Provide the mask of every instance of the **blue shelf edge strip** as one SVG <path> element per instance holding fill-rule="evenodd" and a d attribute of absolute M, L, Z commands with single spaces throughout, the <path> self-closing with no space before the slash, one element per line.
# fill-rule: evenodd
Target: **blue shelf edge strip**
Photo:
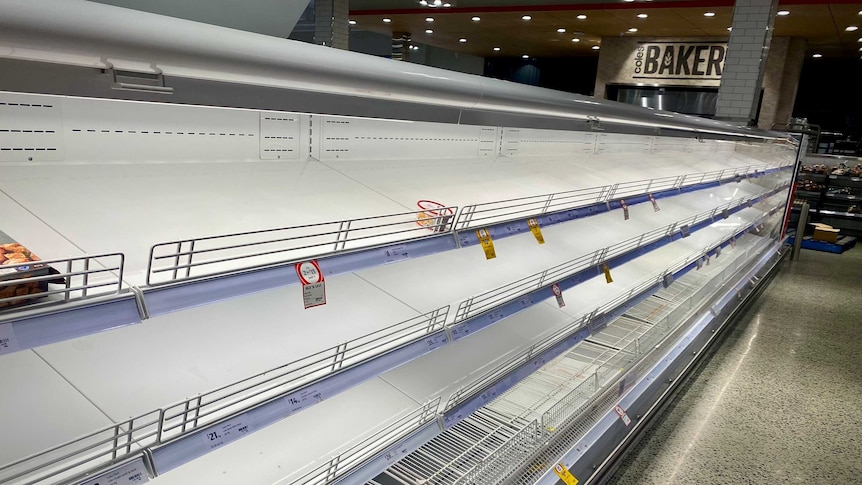
<path fill-rule="evenodd" d="M 549 281 L 546 285 L 499 306 L 459 322 L 451 327 L 452 336 L 453 340 L 458 340 L 478 331 L 498 321 L 552 296 L 551 287 L 555 282 L 563 290 L 571 289 L 579 284 L 600 274 L 599 270 L 595 267 L 589 267 L 556 281 Z M 611 267 L 622 265 L 658 248 L 688 236 L 691 232 L 695 232 L 712 224 L 714 220 L 706 220 L 688 227 L 685 237 L 680 229 L 670 235 L 659 239 L 647 245 L 637 248 L 604 261 Z M 752 204 L 781 192 L 786 188 L 779 188 L 752 200 Z M 733 214 L 751 206 L 741 205 L 728 210 L 728 214 Z"/>

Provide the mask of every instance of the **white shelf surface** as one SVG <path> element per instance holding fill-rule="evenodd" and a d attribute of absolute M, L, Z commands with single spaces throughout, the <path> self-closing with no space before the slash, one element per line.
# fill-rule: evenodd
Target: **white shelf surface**
<path fill-rule="evenodd" d="M 379 392 L 380 382 L 387 382 L 400 404 L 406 396 L 414 407 L 427 400 L 439 396 L 444 400 L 460 386 L 474 380 L 546 336 L 572 322 L 573 318 L 563 314 L 551 300 L 532 306 L 484 330 L 406 364 L 324 402 L 328 406 L 319 405 L 275 424 L 264 430 L 158 477 L 154 483 L 164 485 L 188 483 L 191 478 L 215 484 L 236 483 L 236 477 L 255 477 L 249 483 L 288 484 L 306 472 L 326 462 L 340 451 L 379 429 L 378 409 L 366 409 L 364 400 L 356 400 L 351 396 Z M 660 270 L 677 257 L 716 241 L 715 235 L 726 235 L 734 229 L 726 222 L 711 234 L 698 238 L 702 230 L 661 249 L 668 249 L 662 258 L 653 258 L 651 253 L 614 270 L 614 283 L 608 286 L 600 276 L 584 284 L 593 283 L 606 290 L 596 297 L 582 298 L 579 285 L 577 294 L 566 294 L 567 309 L 577 307 L 592 309 L 640 282 L 647 275 Z M 330 424 L 339 425 L 347 414 L 352 424 L 368 423 L 353 439 L 341 429 L 331 432 Z M 577 352 L 578 368 L 587 375 L 603 362 L 583 352 Z M 757 218 L 762 213 L 755 209 L 746 209 L 738 224 Z M 289 455 L 298 468 L 291 469 L 272 467 Z M 388 407 L 388 393 L 379 393 L 376 402 L 379 407 Z M 587 343 L 582 347 L 616 353 L 610 349 Z M 306 446 L 299 447 L 295 438 L 304 432 Z M 320 454 L 319 450 L 328 448 L 331 452 Z M 742 249 L 748 245 L 742 242 L 738 245 Z"/>

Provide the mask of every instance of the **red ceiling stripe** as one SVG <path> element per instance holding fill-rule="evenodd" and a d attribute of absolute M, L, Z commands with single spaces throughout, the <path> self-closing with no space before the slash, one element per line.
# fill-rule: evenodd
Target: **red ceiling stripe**
<path fill-rule="evenodd" d="M 733 7 L 735 0 L 684 0 L 671 2 L 629 3 L 599 3 L 555 5 L 527 5 L 519 6 L 509 5 L 501 6 L 436 8 L 432 9 L 419 7 L 413 8 L 362 10 L 350 10 L 350 16 L 372 15 L 429 14 L 439 15 L 454 14 L 528 12 L 577 11 L 604 10 L 638 10 L 662 8 L 702 8 Z M 812 0 L 781 0 L 779 4 L 783 6 L 796 5 L 822 5 L 824 1 Z M 860 0 L 829 0 L 827 4 L 838 4 L 842 5 L 855 4 L 860 4 Z"/>

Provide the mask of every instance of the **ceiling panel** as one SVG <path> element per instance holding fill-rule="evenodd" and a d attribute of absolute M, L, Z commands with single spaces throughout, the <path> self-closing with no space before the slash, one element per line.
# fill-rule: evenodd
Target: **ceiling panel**
<path fill-rule="evenodd" d="M 499 56 L 563 57 L 597 55 L 590 47 L 600 44 L 600 37 L 617 36 L 728 38 L 733 12 L 732 2 L 721 0 L 646 2 L 622 3 L 618 0 L 582 2 L 477 0 L 461 1 L 451 8 L 421 9 L 411 0 L 351 0 L 351 19 L 358 23 L 352 28 L 387 34 L 394 32 L 409 32 L 415 42 L 484 57 Z M 809 54 L 817 52 L 827 57 L 860 57 L 862 30 L 847 33 L 845 26 L 862 24 L 862 3 L 827 3 L 792 0 L 781 5 L 781 9 L 790 11 L 790 15 L 777 17 L 775 23 L 775 35 L 806 38 L 809 43 Z M 639 13 L 648 14 L 646 19 L 636 18 Z M 531 15 L 531 21 L 522 20 L 522 15 Z M 383 17 L 392 18 L 392 23 L 383 23 Z M 474 15 L 481 18 L 479 22 L 470 21 Z M 426 22 L 425 17 L 433 17 L 435 22 Z M 703 16 L 708 11 L 716 14 L 711 17 Z M 426 34 L 425 29 L 433 29 L 433 34 Z M 492 51 L 494 47 L 501 47 L 499 52 Z M 578 19 L 578 15 L 586 15 L 586 19 Z M 466 43 L 459 42 L 460 38 L 468 39 Z"/>

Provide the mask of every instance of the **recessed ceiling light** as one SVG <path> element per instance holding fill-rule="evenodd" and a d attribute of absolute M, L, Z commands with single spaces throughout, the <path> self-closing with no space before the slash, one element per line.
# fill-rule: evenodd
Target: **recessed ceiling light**
<path fill-rule="evenodd" d="M 778 11 L 777 14 L 779 16 L 786 16 L 790 14 L 790 12 L 786 10 L 780 10 L 782 11 Z"/>
<path fill-rule="evenodd" d="M 587 16 L 583 14 L 578 14 L 576 18 L 580 20 L 584 20 L 587 19 Z"/>
<path fill-rule="evenodd" d="M 856 41 L 858 42 L 862 42 L 862 37 L 861 37 Z"/>
<path fill-rule="evenodd" d="M 572 38 L 572 40 L 570 41 L 575 42 L 580 42 L 580 39 L 578 38 Z M 862 50 L 861 48 L 860 50 Z"/>
<path fill-rule="evenodd" d="M 528 21 L 532 19 L 533 18 L 529 15 L 525 15 L 521 17 L 523 19 L 521 20 Z"/>
<path fill-rule="evenodd" d="M 448 8 L 452 6 L 451 5 L 450 3 L 444 3 L 443 6 L 444 8 Z"/>
<path fill-rule="evenodd" d="M 852 32 L 858 30 L 858 26 L 849 26 L 845 28 L 845 31 Z"/>
<path fill-rule="evenodd" d="M 529 55 L 527 54 L 525 54 L 523 55 L 522 56 L 523 59 L 528 59 L 529 57 Z"/>
<path fill-rule="evenodd" d="M 636 0 L 624 0 L 624 2 L 628 3 L 632 3 Z"/>
<path fill-rule="evenodd" d="M 642 19 L 648 18 L 648 14 L 644 13 L 639 13 L 641 14 L 637 14 L 637 18 Z"/>
<path fill-rule="evenodd" d="M 480 21 L 480 17 L 476 16 L 474 16 L 470 19 L 475 22 L 476 22 Z"/>
<path fill-rule="evenodd" d="M 461 43 L 466 43 L 467 41 L 467 39 L 465 38 L 460 38 L 459 41 Z"/>
<path fill-rule="evenodd" d="M 502 49 L 499 47 L 493 47 L 492 51 L 498 52 Z"/>
<path fill-rule="evenodd" d="M 703 14 L 706 17 L 714 17 L 716 14 L 713 12 L 707 12 Z"/>
<path fill-rule="evenodd" d="M 558 33 L 565 33 L 566 31 L 566 29 L 564 28 L 559 28 L 555 31 Z"/>
<path fill-rule="evenodd" d="M 728 27 L 727 30 L 728 31 L 732 31 L 732 27 Z"/>
<path fill-rule="evenodd" d="M 814 58 L 821 58 L 822 56 L 822 54 L 818 53 L 816 53 L 811 56 Z"/>
<path fill-rule="evenodd" d="M 425 32 L 427 34 L 432 34 L 433 32 L 433 30 L 431 29 L 426 29 Z"/>
<path fill-rule="evenodd" d="M 628 32 L 633 33 L 633 32 L 637 32 L 639 30 L 636 28 L 630 28 L 629 27 Z"/>
<path fill-rule="evenodd" d="M 385 23 L 391 23 L 392 20 L 389 18 L 384 18 L 381 20 Z"/>
<path fill-rule="evenodd" d="M 429 22 L 434 22 L 434 18 L 432 17 L 428 17 L 424 19 L 426 20 L 424 21 Z"/>
<path fill-rule="evenodd" d="M 357 23 L 357 21 L 355 20 L 349 20 L 349 25 L 356 25 Z"/>
<path fill-rule="evenodd" d="M 591 47 L 592 50 L 599 50 L 600 48 L 600 46 L 596 45 Z"/>

